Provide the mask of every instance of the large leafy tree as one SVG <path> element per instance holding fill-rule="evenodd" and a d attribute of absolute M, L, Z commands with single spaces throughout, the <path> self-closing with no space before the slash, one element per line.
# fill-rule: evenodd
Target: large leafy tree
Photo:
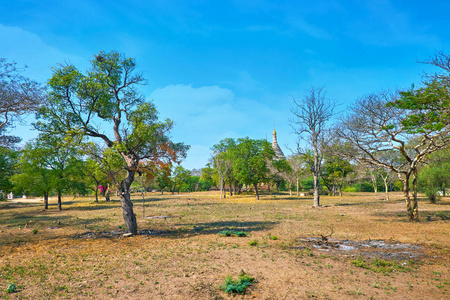
<path fill-rule="evenodd" d="M 220 194 L 220 198 L 226 198 L 225 185 L 225 180 L 233 177 L 233 162 L 235 154 L 236 146 L 236 140 L 229 138 L 228 138 L 222 140 L 217 144 L 212 147 L 213 155 L 213 165 L 219 176 Z M 231 193 L 231 186 L 230 191 Z"/>
<path fill-rule="evenodd" d="M 52 77 L 49 81 L 49 104 L 40 110 L 37 128 L 42 131 L 53 132 L 102 140 L 108 148 L 119 154 L 124 163 L 125 177 L 118 183 L 123 215 L 127 232 L 133 234 L 137 234 L 137 224 L 130 195 L 130 188 L 136 173 L 141 173 L 145 171 L 145 164 L 141 164 L 142 161 L 178 161 L 185 156 L 188 148 L 185 144 L 172 142 L 169 137 L 169 133 L 174 123 L 170 120 L 159 121 L 157 111 L 153 104 L 145 101 L 143 96 L 138 91 L 137 87 L 145 83 L 143 76 L 136 72 L 136 64 L 134 59 L 113 51 L 108 53 L 100 51 L 91 61 L 91 69 L 84 73 L 78 70 L 74 65 L 66 64 L 54 68 Z"/>
<path fill-rule="evenodd" d="M 247 185 L 252 185 L 254 188 L 257 201 L 259 198 L 258 185 L 265 181 L 267 182 L 270 173 L 269 164 L 271 160 L 275 157 L 275 153 L 270 143 L 264 140 L 256 140 L 248 138 L 241 138 L 243 139 L 238 139 L 235 150 L 236 154 L 233 163 L 233 169 L 236 179 L 240 181 L 240 183 Z"/>

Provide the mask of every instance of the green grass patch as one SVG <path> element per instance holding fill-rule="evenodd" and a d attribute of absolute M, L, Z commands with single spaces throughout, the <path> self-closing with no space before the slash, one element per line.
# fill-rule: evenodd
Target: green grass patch
<path fill-rule="evenodd" d="M 235 280 L 229 275 L 226 277 L 224 285 L 220 286 L 219 288 L 227 293 L 244 294 L 246 293 L 248 287 L 252 285 L 257 282 L 255 278 L 247 274 L 243 271 L 239 274 L 239 275 L 237 280 Z"/>
<path fill-rule="evenodd" d="M 411 270 L 411 268 L 398 263 L 393 261 L 389 261 L 378 259 L 375 257 L 371 262 L 367 262 L 360 257 L 362 256 L 357 256 L 359 257 L 355 260 L 351 261 L 351 263 L 357 267 L 359 267 L 367 269 L 377 273 L 381 273 L 385 274 L 385 275 L 394 271 L 395 270 L 403 272 L 406 272 Z"/>

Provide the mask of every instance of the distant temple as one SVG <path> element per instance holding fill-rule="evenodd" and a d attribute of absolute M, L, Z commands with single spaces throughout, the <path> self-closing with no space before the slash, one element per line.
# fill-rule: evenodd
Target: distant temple
<path fill-rule="evenodd" d="M 282 151 L 277 142 L 277 138 L 276 131 L 274 128 L 273 134 L 273 138 L 272 147 L 276 155 L 276 158 L 277 160 L 284 159 L 286 158 Z"/>

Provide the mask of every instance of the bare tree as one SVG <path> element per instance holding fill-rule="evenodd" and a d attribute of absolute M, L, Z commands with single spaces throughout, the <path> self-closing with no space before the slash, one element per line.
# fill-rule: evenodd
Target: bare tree
<path fill-rule="evenodd" d="M 343 118 L 336 132 L 342 143 L 347 146 L 346 156 L 360 162 L 382 167 L 394 171 L 402 183 L 409 219 L 414 222 L 419 220 L 417 200 L 417 168 L 420 162 L 428 155 L 450 145 L 450 127 L 446 126 L 437 130 L 435 127 L 417 134 L 406 129 L 403 121 L 412 115 L 414 111 L 399 108 L 386 104 L 394 102 L 398 97 L 398 93 L 388 92 L 383 92 L 378 94 L 372 94 L 362 97 L 351 107 L 349 116 Z M 410 182 L 412 178 L 412 198 L 410 191 Z M 385 155 L 394 152 L 398 155 Z"/>
<path fill-rule="evenodd" d="M 297 148 L 297 153 L 303 155 L 307 154 L 307 148 L 302 147 L 302 138 L 305 138 L 312 150 L 313 154 L 313 160 L 309 165 L 314 178 L 314 207 L 320 207 L 319 196 L 319 181 L 321 166 L 323 155 L 321 148 L 326 133 L 328 129 L 328 122 L 333 115 L 335 104 L 326 97 L 326 93 L 323 88 L 311 88 L 306 94 L 302 100 L 298 101 L 293 97 L 294 107 L 290 110 L 294 116 L 290 121 L 294 134 L 298 135 Z"/>
<path fill-rule="evenodd" d="M 8 136 L 4 134 L 7 127 L 12 125 L 14 120 L 20 120 L 20 116 L 27 113 L 35 111 L 44 100 L 44 90 L 38 83 L 20 75 L 20 74 L 15 62 L 8 62 L 5 58 L 0 58 L 0 146 L 9 146 L 20 141 L 20 137 Z"/>

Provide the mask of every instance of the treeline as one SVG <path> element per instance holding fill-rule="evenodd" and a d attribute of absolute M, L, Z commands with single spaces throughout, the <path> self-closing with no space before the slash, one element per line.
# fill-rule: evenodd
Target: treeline
<path fill-rule="evenodd" d="M 84 72 L 69 64 L 61 64 L 56 69 L 45 87 L 21 75 L 15 64 L 0 58 L 0 197 L 5 198 L 7 193 L 26 194 L 44 197 L 46 209 L 49 195 L 57 195 L 60 210 L 62 195 L 84 195 L 93 193 L 97 202 L 100 193 L 108 201 L 114 193 L 121 201 L 127 232 L 137 234 L 137 225 L 131 200 L 131 191 L 155 190 L 170 193 L 219 189 L 222 197 L 226 197 L 225 188 L 230 195 L 252 190 L 258 199 L 261 190 L 312 191 L 315 207 L 320 206 L 320 194 L 341 195 L 343 190 L 350 191 L 384 190 L 388 201 L 389 191 L 399 189 L 403 191 L 410 221 L 419 221 L 417 191 L 424 191 L 432 203 L 445 193 L 448 186 L 450 134 L 450 56 L 440 51 L 425 62 L 438 68 L 438 72 L 425 76 L 421 86 L 399 91 L 386 91 L 360 96 L 340 117 L 335 114 L 336 104 L 328 98 L 324 88 L 312 88 L 301 98 L 294 98 L 290 124 L 298 140 L 292 156 L 285 159 L 276 155 L 269 142 L 250 138 L 225 139 L 213 146 L 211 163 L 200 171 L 189 171 L 179 165 L 186 156 L 189 146 L 169 139 L 173 120 L 159 120 L 157 110 L 136 88 L 146 81 L 136 70 L 136 60 L 114 52 L 100 52 L 92 57 L 90 69 Z M 26 113 L 35 113 L 36 122 L 32 125 L 40 134 L 18 150 L 19 137 L 11 136 L 7 133 Z"/>

